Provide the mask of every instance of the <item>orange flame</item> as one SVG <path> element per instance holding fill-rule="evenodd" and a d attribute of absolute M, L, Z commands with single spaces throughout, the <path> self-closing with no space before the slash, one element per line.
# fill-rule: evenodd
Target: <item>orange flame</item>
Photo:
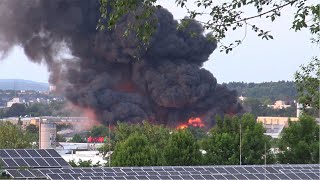
<path fill-rule="evenodd" d="M 190 118 L 187 123 L 182 124 L 176 127 L 178 128 L 175 129 L 184 129 L 190 126 L 197 127 L 204 127 L 205 125 L 201 119 L 202 118 L 196 117 L 198 118 Z"/>
<path fill-rule="evenodd" d="M 189 126 L 186 124 L 181 124 L 183 125 L 179 125 L 176 129 L 185 129 Z"/>

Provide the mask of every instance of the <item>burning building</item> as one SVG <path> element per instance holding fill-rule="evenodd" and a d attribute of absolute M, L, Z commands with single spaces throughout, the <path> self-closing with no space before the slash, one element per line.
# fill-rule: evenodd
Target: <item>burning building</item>
<path fill-rule="evenodd" d="M 50 76 L 50 83 L 72 103 L 76 106 L 84 109 L 93 111 L 97 119 L 104 124 L 120 121 L 138 123 L 144 120 L 174 126 L 187 121 L 191 118 L 201 117 L 206 125 L 210 125 L 214 123 L 213 117 L 218 114 L 222 115 L 226 113 L 237 113 L 241 109 L 237 101 L 237 94 L 218 84 L 214 76 L 208 71 L 202 67 L 204 62 L 208 60 L 209 56 L 217 47 L 217 43 L 208 38 L 200 24 L 192 22 L 182 29 L 177 28 L 179 22 L 173 19 L 172 14 L 163 8 L 157 9 L 154 14 L 158 21 L 156 30 L 147 48 L 138 48 L 140 42 L 133 33 L 125 37 L 123 35 L 129 23 L 135 23 L 134 12 L 124 15 L 114 29 L 101 31 L 96 29 L 99 17 L 99 9 L 100 5 L 98 0 L 30 0 L 26 1 L 16 0 L 1 0 L 0 5 L 0 52 L 3 57 L 16 45 L 21 46 L 29 59 L 36 63 L 46 63 Z"/>

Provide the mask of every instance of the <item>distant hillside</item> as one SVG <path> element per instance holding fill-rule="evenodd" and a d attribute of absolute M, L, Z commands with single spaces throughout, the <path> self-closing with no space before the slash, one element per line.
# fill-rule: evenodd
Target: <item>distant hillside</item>
<path fill-rule="evenodd" d="M 235 90 L 238 92 L 239 96 L 241 95 L 247 97 L 255 98 L 260 99 L 269 99 L 273 101 L 278 100 L 288 100 L 288 101 L 296 99 L 297 93 L 295 83 L 292 81 L 277 81 L 279 82 L 274 82 L 254 83 L 234 82 L 226 83 L 225 85 L 230 89 Z"/>
<path fill-rule="evenodd" d="M 44 91 L 48 91 L 49 87 L 49 85 L 48 83 L 44 83 L 32 81 L 19 79 L 0 79 L 0 89 L 5 90 L 14 90 L 12 89 L 19 90 L 27 90 Z"/>

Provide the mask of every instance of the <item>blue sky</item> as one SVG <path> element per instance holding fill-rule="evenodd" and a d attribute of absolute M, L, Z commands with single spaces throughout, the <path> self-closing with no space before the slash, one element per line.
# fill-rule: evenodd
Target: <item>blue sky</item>
<path fill-rule="evenodd" d="M 204 64 L 204 68 L 212 72 L 217 79 L 219 83 L 235 81 L 254 82 L 260 82 L 286 80 L 293 80 L 293 73 L 298 70 L 300 65 L 308 62 L 314 56 L 319 54 L 319 49 L 310 42 L 311 37 L 308 31 L 296 32 L 290 29 L 293 16 L 289 8 L 275 23 L 268 22 L 271 20 L 258 19 L 252 22 L 256 23 L 267 30 L 271 30 L 271 34 L 274 36 L 274 40 L 262 40 L 253 32 L 249 30 L 243 44 L 235 49 L 230 54 L 221 53 L 218 48 L 210 57 L 209 61 Z M 28 61 L 21 48 L 16 46 L 4 60 L 0 60 L 0 79 L 11 79 L 16 78 L 21 79 L 32 80 L 42 82 L 47 82 L 49 75 L 44 64 L 36 64 Z M 175 6 L 173 2 L 166 2 L 162 1 L 162 5 L 169 9 L 174 14 L 175 18 L 180 19 L 186 15 L 185 11 Z M 243 31 L 227 33 L 226 42 L 242 38 L 244 34 Z M 248 10 L 249 14 L 252 11 Z"/>

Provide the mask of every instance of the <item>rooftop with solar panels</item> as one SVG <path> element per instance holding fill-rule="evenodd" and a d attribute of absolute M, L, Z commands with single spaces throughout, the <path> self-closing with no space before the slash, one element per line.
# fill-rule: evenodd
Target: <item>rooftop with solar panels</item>
<path fill-rule="evenodd" d="M 280 179 L 320 179 L 320 168 L 319 164 L 294 164 L 253 165 L 197 166 L 171 166 L 137 167 L 104 167 L 76 168 L 72 167 L 53 149 L 0 149 L 0 160 L 1 166 L 4 170 L 3 175 L 9 178 L 18 179 L 41 179 L 62 180 L 60 179 L 85 180 L 107 179 L 114 180 L 135 180 L 140 179 L 151 180 L 162 179 L 175 180 L 226 179 Z"/>

